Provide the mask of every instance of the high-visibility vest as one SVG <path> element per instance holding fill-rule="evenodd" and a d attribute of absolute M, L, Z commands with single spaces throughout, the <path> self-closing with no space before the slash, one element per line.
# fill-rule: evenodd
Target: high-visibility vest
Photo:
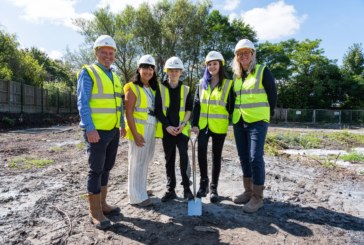
<path fill-rule="evenodd" d="M 143 136 L 145 135 L 145 129 L 144 125 L 147 123 L 148 113 L 149 109 L 148 108 L 147 95 L 143 88 L 141 90 L 140 86 L 135 84 L 131 82 L 130 82 L 124 86 L 125 94 L 129 89 L 130 88 L 132 90 L 136 97 L 136 101 L 133 113 L 133 115 L 136 127 L 137 132 Z M 126 122 L 126 136 L 125 136 L 127 139 L 134 140 L 134 137 L 131 131 L 127 121 Z M 159 133 L 161 132 L 156 132 L 156 138 L 157 136 L 159 138 L 163 136 Z M 151 90 L 154 96 L 155 96 L 155 91 Z"/>
<path fill-rule="evenodd" d="M 92 91 L 90 102 L 91 113 L 91 117 L 95 127 L 98 130 L 109 130 L 120 127 L 120 120 L 122 108 L 122 98 L 123 88 L 121 83 L 117 75 L 112 71 L 113 81 L 111 80 L 101 67 L 95 64 L 91 65 L 85 65 L 81 67 L 86 69 L 93 82 Z"/>
<path fill-rule="evenodd" d="M 227 101 L 230 90 L 232 86 L 232 81 L 230 80 L 224 79 L 220 90 L 217 86 L 212 91 L 209 83 L 207 89 L 202 88 L 202 82 L 200 82 L 199 90 L 200 102 L 200 107 L 199 128 L 202 129 L 208 126 L 209 130 L 215 133 L 220 134 L 226 134 L 228 130 L 229 118 L 229 114 L 226 108 Z"/>
<path fill-rule="evenodd" d="M 180 89 L 180 102 L 179 117 L 179 121 L 180 125 L 181 123 L 184 119 L 186 111 L 186 107 L 185 109 L 187 99 L 187 95 L 190 89 L 190 87 L 185 85 L 182 85 Z M 170 104 L 170 100 L 169 89 L 165 86 L 163 84 L 159 84 L 160 91 L 162 103 L 162 107 L 163 113 L 166 117 L 167 115 L 167 109 L 169 108 Z M 184 128 L 183 127 L 182 133 L 188 137 L 190 136 L 190 125 L 189 121 L 187 121 Z M 157 123 L 161 125 L 160 121 Z"/>
<path fill-rule="evenodd" d="M 263 65 L 256 65 L 255 69 L 253 74 L 249 74 L 243 82 L 241 78 L 235 80 L 234 85 L 234 90 L 236 94 L 235 106 L 233 114 L 233 123 L 236 124 L 239 120 L 242 115 L 244 122 L 251 123 L 259 121 L 263 121 L 270 122 L 270 106 L 268 101 L 268 97 L 262 83 L 263 73 L 265 66 Z"/>

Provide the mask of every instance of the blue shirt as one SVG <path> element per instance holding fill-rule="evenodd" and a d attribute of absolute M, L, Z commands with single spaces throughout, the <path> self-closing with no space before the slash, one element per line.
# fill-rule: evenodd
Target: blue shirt
<path fill-rule="evenodd" d="M 81 120 L 80 121 L 80 126 L 88 132 L 96 130 L 95 126 L 92 120 L 91 113 L 90 103 L 89 103 L 91 99 L 93 82 L 85 67 L 83 68 L 80 73 L 78 77 L 77 86 L 77 104 Z M 112 69 L 105 68 L 101 63 L 95 62 L 95 64 L 102 68 L 105 73 L 109 77 L 112 82 L 113 80 Z M 125 128 L 123 102 L 121 108 L 120 127 Z"/>

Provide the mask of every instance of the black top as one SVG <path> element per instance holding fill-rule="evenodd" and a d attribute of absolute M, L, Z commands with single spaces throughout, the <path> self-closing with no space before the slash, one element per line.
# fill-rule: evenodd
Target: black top
<path fill-rule="evenodd" d="M 167 108 L 166 117 L 163 113 L 162 101 L 159 86 L 157 86 L 155 102 L 155 111 L 157 118 L 162 124 L 164 129 L 170 126 L 178 127 L 180 122 L 179 118 L 180 102 L 180 89 L 183 84 L 180 80 L 176 88 L 171 88 L 167 80 L 162 83 L 162 84 L 167 87 L 169 92 L 170 102 L 169 108 Z M 192 111 L 193 103 L 192 98 L 190 90 L 186 99 L 185 111 Z"/>
<path fill-rule="evenodd" d="M 193 114 L 192 127 L 197 126 L 198 128 L 198 124 L 200 115 L 200 106 L 199 87 L 201 85 L 197 84 L 195 94 L 194 101 Z M 233 85 L 232 85 L 228 95 L 226 107 L 226 111 L 227 110 L 229 114 L 232 114 L 234 109 L 235 102 L 235 98 L 234 94 Z M 216 86 L 212 89 L 220 89 L 218 88 L 220 87 Z"/>

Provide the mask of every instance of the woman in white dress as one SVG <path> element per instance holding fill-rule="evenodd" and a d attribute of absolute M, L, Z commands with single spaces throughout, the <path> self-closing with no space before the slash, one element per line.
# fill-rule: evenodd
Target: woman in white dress
<path fill-rule="evenodd" d="M 155 138 L 159 137 L 156 129 L 157 125 L 157 121 L 154 110 L 155 93 L 158 83 L 155 71 L 155 59 L 150 55 L 144 55 L 139 60 L 136 74 L 131 82 L 127 83 L 124 88 L 125 96 L 125 113 L 127 122 L 126 125 L 126 137 L 129 141 L 128 162 L 129 162 L 128 189 L 129 200 L 130 204 L 134 204 L 143 207 L 152 205 L 152 201 L 147 194 L 147 183 L 148 167 L 153 157 L 155 144 Z"/>

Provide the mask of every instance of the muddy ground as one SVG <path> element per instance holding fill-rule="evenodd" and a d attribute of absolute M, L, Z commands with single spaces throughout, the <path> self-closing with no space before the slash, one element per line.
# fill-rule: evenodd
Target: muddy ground
<path fill-rule="evenodd" d="M 298 158 L 276 157 L 266 156 L 266 174 L 265 207 L 254 214 L 247 214 L 242 211 L 242 207 L 233 203 L 230 197 L 242 190 L 242 176 L 232 135 L 227 137 L 223 153 L 223 159 L 219 190 L 222 200 L 217 204 L 211 204 L 208 198 L 203 199 L 203 216 L 192 217 L 187 215 L 187 202 L 182 199 L 182 188 L 178 185 L 177 200 L 162 204 L 160 200 L 165 190 L 165 182 L 164 157 L 160 140 L 157 140 L 156 153 L 149 170 L 148 189 L 153 191 L 152 199 L 154 203 L 152 207 L 140 208 L 128 204 L 127 189 L 127 140 L 121 140 L 116 165 L 111 174 L 109 202 L 122 207 L 122 214 L 108 217 L 113 221 L 113 227 L 107 231 L 97 230 L 89 223 L 85 188 L 87 172 L 86 157 L 79 128 L 76 124 L 53 128 L 0 133 L 0 244 L 364 244 L 364 176 L 344 168 L 326 168 L 315 162 L 302 161 Z M 50 165 L 45 161 L 39 160 L 54 160 Z M 177 181 L 181 180 L 177 170 Z M 276 127 L 269 130 L 281 130 Z"/>

